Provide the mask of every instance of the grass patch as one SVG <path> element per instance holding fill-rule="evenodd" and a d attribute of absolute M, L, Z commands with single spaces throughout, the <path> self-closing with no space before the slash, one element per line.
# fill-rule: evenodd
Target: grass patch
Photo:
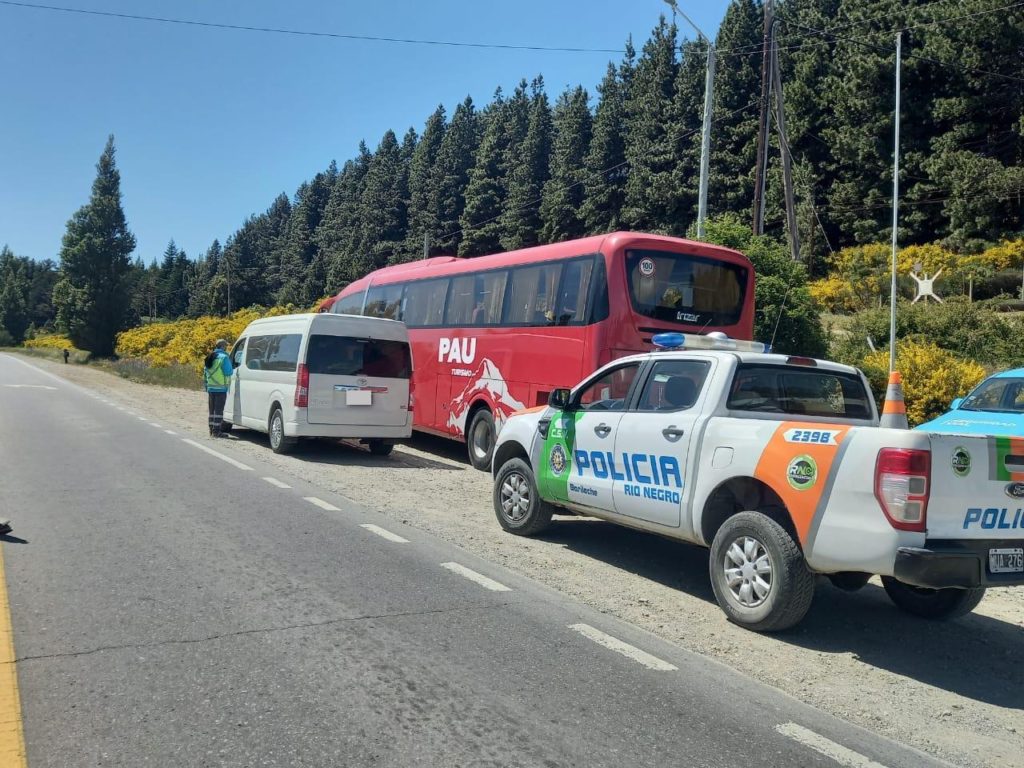
<path fill-rule="evenodd" d="M 35 348 L 23 347 L 4 347 L 1 351 L 50 360 L 56 362 L 63 362 L 63 352 L 58 349 L 39 347 Z M 69 363 L 80 364 L 86 364 L 91 362 L 92 357 L 90 352 L 75 349 L 69 351 Z"/>
<path fill-rule="evenodd" d="M 137 359 L 122 359 L 100 362 L 98 366 L 120 377 L 139 383 L 192 390 L 203 390 L 202 378 L 193 366 L 177 365 L 155 367 L 149 365 L 146 361 Z"/>

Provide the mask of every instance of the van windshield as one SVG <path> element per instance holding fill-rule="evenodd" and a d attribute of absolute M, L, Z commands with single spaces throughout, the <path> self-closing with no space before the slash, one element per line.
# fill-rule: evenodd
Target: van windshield
<path fill-rule="evenodd" d="M 409 378 L 411 374 L 411 355 L 407 342 L 342 336 L 314 334 L 310 336 L 307 354 L 307 366 L 310 374 L 391 378 Z"/>

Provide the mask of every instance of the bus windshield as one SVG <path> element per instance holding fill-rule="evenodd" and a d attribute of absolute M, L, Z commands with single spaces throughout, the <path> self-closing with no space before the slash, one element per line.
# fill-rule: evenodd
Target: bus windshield
<path fill-rule="evenodd" d="M 743 311 L 748 275 L 746 267 L 711 258 L 664 251 L 642 250 L 629 250 L 626 255 L 626 266 L 630 297 L 635 311 L 642 315 L 659 320 L 707 326 L 725 326 L 738 322 Z"/>

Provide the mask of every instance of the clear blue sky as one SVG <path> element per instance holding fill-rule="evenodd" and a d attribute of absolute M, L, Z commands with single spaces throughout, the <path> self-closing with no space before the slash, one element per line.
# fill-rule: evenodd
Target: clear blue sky
<path fill-rule="evenodd" d="M 88 198 L 96 162 L 109 132 L 115 134 L 125 211 L 145 261 L 160 255 L 171 237 L 194 258 L 217 237 L 223 242 L 249 214 L 264 210 L 279 192 L 293 194 L 297 186 L 336 159 L 339 165 L 354 155 L 361 138 L 373 149 L 388 127 L 401 134 L 411 125 L 418 130 L 439 102 L 450 112 L 469 93 L 479 105 L 487 102 L 498 84 L 509 91 L 520 78 L 543 74 L 552 99 L 567 85 L 584 84 L 592 94 L 614 54 L 487 50 L 300 37 L 89 16 L 0 5 L 0 240 L 20 255 L 56 259 L 67 220 Z M 621 49 L 630 33 L 639 48 L 667 7 L 662 0 L 517 0 L 511 3 L 447 0 L 360 3 L 331 0 L 25 0 L 69 7 L 222 23 L 381 36 L 508 44 Z M 715 34 L 728 0 L 679 0 L 681 6 L 709 36 Z"/>

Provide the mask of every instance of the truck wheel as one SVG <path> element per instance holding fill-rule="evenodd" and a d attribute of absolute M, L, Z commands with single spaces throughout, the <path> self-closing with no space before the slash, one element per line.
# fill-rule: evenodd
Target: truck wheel
<path fill-rule="evenodd" d="M 718 531 L 711 546 L 710 561 L 711 583 L 718 603 L 730 620 L 745 628 L 762 632 L 780 631 L 797 624 L 807 613 L 814 595 L 815 579 L 808 569 L 801 550 L 790 534 L 774 520 L 759 512 L 741 512 L 729 518 Z"/>
<path fill-rule="evenodd" d="M 268 426 L 268 434 L 270 446 L 275 454 L 284 454 L 291 451 L 295 444 L 295 439 L 286 437 L 284 430 L 284 425 L 282 412 L 279 408 L 275 408 L 271 415 Z"/>
<path fill-rule="evenodd" d="M 488 408 L 484 407 L 476 411 L 473 416 L 466 434 L 469 461 L 474 468 L 485 471 L 490 471 L 496 436 L 495 422 L 492 414 Z"/>
<path fill-rule="evenodd" d="M 368 443 L 368 449 L 371 454 L 375 456 L 384 457 L 388 456 L 392 453 L 394 446 L 392 443 L 388 443 L 378 440 L 370 440 Z"/>
<path fill-rule="evenodd" d="M 498 522 L 505 531 L 522 536 L 532 536 L 550 526 L 553 508 L 540 498 L 533 471 L 526 462 L 518 458 L 512 458 L 504 464 L 495 477 L 493 493 L 493 503 Z"/>
<path fill-rule="evenodd" d="M 955 588 L 931 589 L 906 584 L 892 577 L 883 576 L 882 581 L 884 589 L 893 603 L 903 610 L 911 614 L 928 619 L 951 619 L 968 614 L 980 603 L 986 591 L 984 587 L 963 589 Z"/>

